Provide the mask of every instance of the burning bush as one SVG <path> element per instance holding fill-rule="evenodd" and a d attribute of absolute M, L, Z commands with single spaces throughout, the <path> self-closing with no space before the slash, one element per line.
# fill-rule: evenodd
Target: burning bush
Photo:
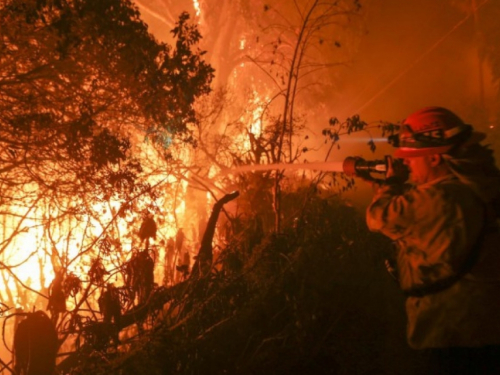
<path fill-rule="evenodd" d="M 336 198 L 324 199 L 316 195 L 311 198 L 299 224 L 287 227 L 282 235 L 266 235 L 261 242 L 245 252 L 241 252 L 241 243 L 249 241 L 241 237 L 223 249 L 211 273 L 202 278 L 185 282 L 181 288 L 177 287 L 170 301 L 163 321 L 159 322 L 154 334 L 146 335 L 134 344 L 128 354 L 102 364 L 98 373 L 147 374 L 179 373 L 188 374 L 227 373 L 250 374 L 256 373 L 275 374 L 337 374 L 366 373 L 370 371 L 390 371 L 403 365 L 391 363 L 378 348 L 405 343 L 403 337 L 396 336 L 390 325 L 404 324 L 403 312 L 390 309 L 386 305 L 398 299 L 397 288 L 383 269 L 383 260 L 390 250 L 387 240 L 365 231 L 363 218 L 353 209 L 344 205 Z M 89 369 L 84 366 L 77 373 L 85 373 Z M 410 355 L 403 350 L 407 361 Z"/>

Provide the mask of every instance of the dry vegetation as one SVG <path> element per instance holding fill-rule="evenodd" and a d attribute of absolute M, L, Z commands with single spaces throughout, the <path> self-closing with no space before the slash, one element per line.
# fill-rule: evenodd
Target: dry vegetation
<path fill-rule="evenodd" d="M 200 279 L 192 279 L 171 289 L 169 300 L 155 320 L 155 327 L 126 345 L 127 351 L 119 354 L 113 349 L 88 352 L 72 374 L 353 374 L 411 374 L 421 359 L 408 349 L 404 340 L 404 325 L 403 300 L 394 281 L 384 271 L 383 260 L 390 250 L 390 244 L 380 236 L 368 233 L 360 213 L 339 203 L 338 198 L 312 198 L 300 222 L 280 235 L 267 236 L 257 245 L 250 247 L 251 239 L 242 234 L 221 252 L 210 273 Z"/>

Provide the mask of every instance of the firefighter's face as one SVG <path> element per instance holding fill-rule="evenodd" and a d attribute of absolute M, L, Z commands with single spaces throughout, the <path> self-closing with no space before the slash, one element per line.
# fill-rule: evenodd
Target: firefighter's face
<path fill-rule="evenodd" d="M 434 178 L 433 170 L 435 163 L 433 156 L 419 156 L 417 157 L 408 157 L 404 158 L 404 162 L 408 167 L 410 171 L 410 181 L 418 185 L 423 184 L 430 181 Z"/>

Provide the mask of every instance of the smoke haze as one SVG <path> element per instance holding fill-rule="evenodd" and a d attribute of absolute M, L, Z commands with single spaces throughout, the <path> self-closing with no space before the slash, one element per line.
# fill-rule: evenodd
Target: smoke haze
<path fill-rule="evenodd" d="M 414 111 L 425 106 L 444 106 L 454 111 L 467 122 L 490 134 L 491 143 L 496 123 L 497 106 L 495 99 L 497 94 L 493 85 L 488 64 L 480 59 L 478 50 L 480 39 L 478 24 L 484 16 L 490 1 L 458 0 L 367 0 L 361 1 L 364 24 L 362 32 L 347 63 L 333 69 L 329 77 L 333 91 L 328 98 L 314 98 L 324 104 L 311 121 L 312 140 L 321 138 L 321 129 L 327 126 L 329 117 L 336 117 L 342 120 L 357 114 L 368 123 L 383 121 L 398 122 Z M 172 25 L 167 26 L 166 22 L 175 19 L 169 0 L 154 0 L 145 5 L 144 1 L 138 2 L 144 18 L 153 33 L 160 39 L 165 40 Z M 377 142 L 377 150 L 373 155 L 366 146 L 367 133 L 357 138 L 341 140 L 341 148 L 332 157 L 332 161 L 342 160 L 347 156 L 356 155 L 368 158 L 380 158 L 393 151 L 384 141 Z M 361 187 L 353 198 L 363 206 L 371 194 Z M 186 10 L 194 14 L 193 1 L 184 0 L 176 5 L 176 11 Z M 309 160 L 321 160 L 323 155 L 319 153 L 315 155 L 308 155 Z M 217 73 L 217 61 L 210 61 Z M 208 44 L 202 49 L 211 49 Z M 477 3 L 476 12 L 473 6 Z"/>

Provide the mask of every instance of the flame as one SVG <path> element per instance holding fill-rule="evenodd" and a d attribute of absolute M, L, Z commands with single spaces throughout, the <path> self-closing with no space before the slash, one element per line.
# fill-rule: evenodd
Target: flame
<path fill-rule="evenodd" d="M 72 217 L 62 218 L 64 213 L 46 203 L 28 208 L 23 206 L 7 208 L 9 212 L 3 213 L 0 228 L 4 239 L 0 247 L 0 297 L 4 303 L 8 300 L 23 311 L 46 310 L 48 293 L 48 289 L 55 277 L 54 271 L 59 267 L 63 267 L 85 282 L 89 281 L 88 274 L 94 258 L 99 255 L 106 270 L 112 269 L 129 258 L 138 240 L 130 231 L 130 223 L 150 207 L 144 202 L 138 201 L 134 210 L 123 217 L 117 218 L 117 214 L 121 209 L 122 202 L 117 198 L 111 198 L 105 201 L 93 203 L 91 207 L 92 213 L 79 215 L 78 220 Z M 144 168 L 148 176 L 148 184 L 161 186 L 176 185 L 176 193 L 160 195 L 154 203 L 163 221 L 158 227 L 159 240 L 152 243 L 152 247 L 158 250 L 158 261 L 155 267 L 155 283 L 163 284 L 165 249 L 159 245 L 160 239 L 167 239 L 175 236 L 179 227 L 187 228 L 185 250 L 192 256 L 197 250 L 196 245 L 203 235 L 201 221 L 209 216 L 214 199 L 212 193 L 204 192 L 199 202 L 193 202 L 186 199 L 189 187 L 189 172 L 182 176 L 166 175 L 160 167 L 164 161 L 155 148 L 145 142 L 138 142 L 139 160 L 146 162 Z M 236 153 L 242 153 L 251 149 L 250 134 L 258 138 L 262 135 L 262 118 L 268 98 L 254 90 L 249 101 L 245 104 L 248 109 L 240 120 L 243 128 L 237 129 L 232 140 Z M 113 250 L 111 254 L 99 254 L 98 242 L 109 232 L 111 224 L 117 233 L 121 248 Z M 192 151 L 185 147 L 177 147 L 169 145 L 175 152 L 175 159 L 187 163 L 193 158 Z M 123 282 L 118 273 L 105 281 L 119 285 Z M 98 312 L 96 295 L 88 298 L 90 308 Z M 197 17 L 201 17 L 200 0 L 192 0 Z M 66 301 L 69 312 L 76 307 L 77 298 Z M 208 173 L 210 179 L 218 173 L 216 166 L 211 166 Z M 68 202 L 68 206 L 77 207 L 84 203 L 76 201 Z M 240 49 L 244 49 L 247 41 L 244 37 L 240 41 Z M 3 297 L 11 294 L 12 300 Z M 196 220 L 201 222 L 196 228 Z"/>
<path fill-rule="evenodd" d="M 46 294 L 46 290 L 54 278 L 54 259 L 70 263 L 74 259 L 78 258 L 85 238 L 99 238 L 103 233 L 105 229 L 102 223 L 107 222 L 112 219 L 112 211 L 116 212 L 119 207 L 119 202 L 111 202 L 108 207 L 103 203 L 93 205 L 93 209 L 100 214 L 100 220 L 93 219 L 87 215 L 82 215 L 79 224 L 72 219 L 67 219 L 49 227 L 43 224 L 47 219 L 55 220 L 58 213 L 53 207 L 49 213 L 38 207 L 31 217 L 27 217 L 27 213 L 18 207 L 10 207 L 9 216 L 5 215 L 3 226 L 4 235 L 11 240 L 2 255 L 3 263 L 10 268 L 11 274 L 4 268 L 0 286 L 0 293 L 4 294 L 8 290 L 17 292 L 16 280 L 32 289 Z M 82 257 L 82 261 L 69 265 L 68 271 L 84 279 L 91 263 L 85 261 L 86 257 Z M 31 310 L 35 305 L 35 295 L 23 296 L 23 301 L 18 300 L 22 297 L 17 294 L 16 298 L 25 310 Z M 125 222 L 118 223 L 120 230 L 125 230 Z M 45 303 L 36 308 L 44 308 Z"/>
<path fill-rule="evenodd" d="M 250 127 L 249 132 L 258 137 L 262 134 L 262 117 L 264 110 L 263 104 L 267 102 L 270 99 L 268 98 L 261 99 L 256 91 L 254 91 L 254 95 L 253 104 L 257 107 L 252 111 L 251 116 Z"/>
<path fill-rule="evenodd" d="M 197 17 L 200 17 L 201 13 L 201 11 L 200 4 L 198 0 L 193 0 L 193 5 L 195 9 L 195 13 Z"/>
<path fill-rule="evenodd" d="M 250 109 L 241 116 L 240 121 L 246 131 L 241 131 L 241 128 L 234 137 L 234 151 L 241 153 L 251 150 L 251 142 L 249 136 L 251 134 L 257 138 L 261 136 L 263 130 L 262 127 L 262 118 L 264 111 L 264 104 L 268 98 L 262 98 L 257 91 L 253 91 L 253 95 L 246 106 Z"/>
<path fill-rule="evenodd" d="M 91 204 L 92 214 L 79 214 L 78 220 L 70 216 L 63 219 L 63 212 L 45 202 L 30 206 L 28 202 L 6 208 L 2 214 L 0 228 L 3 240 L 0 245 L 0 299 L 11 307 L 18 307 L 26 311 L 31 311 L 35 308 L 45 310 L 47 305 L 48 289 L 55 276 L 54 269 L 60 267 L 67 268 L 67 273 L 72 273 L 84 282 L 88 281 L 88 272 L 95 257 L 99 255 L 98 243 L 109 230 L 111 225 L 119 238 L 121 247 L 119 251 L 105 257 L 101 254 L 103 265 L 107 270 L 116 268 L 117 260 L 122 263 L 128 259 L 134 247 L 139 245 L 139 239 L 130 232 L 130 224 L 135 217 L 136 222 L 140 213 L 148 209 L 147 202 L 137 201 L 135 210 L 124 217 L 117 217 L 122 203 L 117 198 Z M 137 147 L 148 174 L 148 182 L 153 186 L 160 184 L 168 186 L 178 184 L 175 201 L 167 194 L 159 196 L 155 202 L 158 216 L 162 217 L 162 225 L 158 225 L 158 237 L 165 240 L 175 235 L 179 221 L 182 226 L 186 210 L 185 196 L 188 183 L 184 180 L 180 181 L 173 175 L 155 171 L 163 163 L 158 154 L 151 145 L 144 143 Z M 159 248 L 154 281 L 162 285 L 165 254 L 163 248 Z M 180 149 L 178 157 L 185 159 L 191 157 L 185 147 Z M 68 207 L 79 207 L 84 203 L 73 200 L 68 203 Z M 109 279 L 108 282 L 123 283 L 118 274 Z M 158 244 L 153 239 L 149 246 L 158 248 Z M 68 300 L 68 311 L 75 307 Z M 22 199 L 21 192 L 17 198 Z"/>

